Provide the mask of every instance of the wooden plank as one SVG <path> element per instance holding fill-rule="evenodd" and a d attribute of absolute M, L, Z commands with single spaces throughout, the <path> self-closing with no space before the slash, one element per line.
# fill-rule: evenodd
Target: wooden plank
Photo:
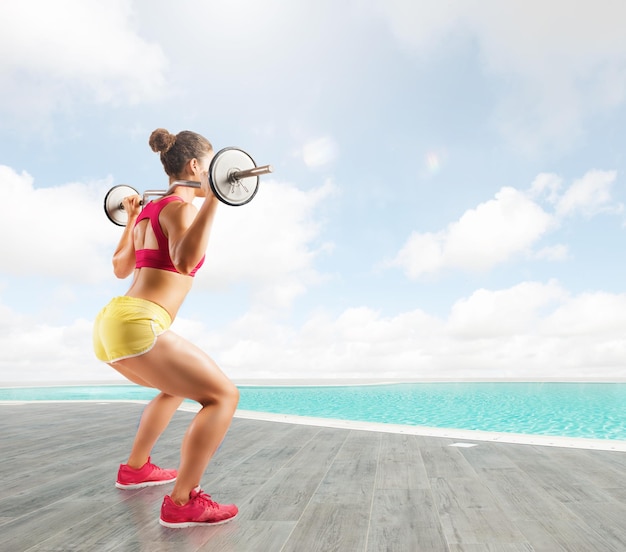
<path fill-rule="evenodd" d="M 448 549 L 431 491 L 423 489 L 376 489 L 374 496 L 368 534 L 367 552 L 397 552 L 422 550 L 432 552 L 447 551 Z"/>
<path fill-rule="evenodd" d="M 481 483 L 475 479 L 457 478 L 438 478 L 432 480 L 432 486 L 435 503 L 445 537 L 449 544 L 486 544 L 490 543 L 511 544 L 525 544 L 526 539 L 515 524 L 493 499 L 492 495 L 485 489 L 481 488 Z M 477 495 L 473 496 L 472 491 Z"/>
<path fill-rule="evenodd" d="M 96 519 L 103 511 L 102 505 L 96 501 L 62 500 L 35 510 L 28 515 L 19 515 L 18 512 L 10 522 L 2 526 L 2 549 L 6 552 L 22 552 L 61 533 L 69 526 L 74 526 L 87 519 Z M 124 531 L 129 526 L 120 526 Z M 94 524 L 98 528 L 98 523 Z"/>
<path fill-rule="evenodd" d="M 329 466 L 334 460 L 336 455 L 341 448 L 349 432 L 348 430 L 340 430 L 329 428 L 317 428 L 319 429 L 315 434 L 314 438 L 308 441 L 288 463 L 285 467 L 299 469 L 307 469 L 313 465 L 316 469 Z"/>
<path fill-rule="evenodd" d="M 503 469 L 516 467 L 514 463 L 509 457 L 502 454 L 498 446 L 487 442 L 480 442 L 475 446 L 467 448 L 460 448 L 458 449 L 461 454 L 475 470 L 484 469 Z"/>
<path fill-rule="evenodd" d="M 273 521 L 298 521 L 319 485 L 321 479 L 326 472 L 323 468 L 304 470 L 297 468 L 284 468 L 279 471 L 263 485 L 259 487 L 255 493 L 238 505 L 241 512 L 242 519 Z"/>
<path fill-rule="evenodd" d="M 313 503 L 306 509 L 290 537 L 280 552 L 335 552 L 358 551 L 364 550 L 369 520 L 369 505 L 354 505 L 319 503 Z"/>
<path fill-rule="evenodd" d="M 601 535 L 604 540 L 612 546 L 614 550 L 626 550 L 626 504 L 613 501 L 605 503 L 599 503 L 587 504 L 579 502 L 568 504 L 569 508 L 576 513 L 588 528 L 590 533 L 594 531 Z"/>
<path fill-rule="evenodd" d="M 452 447 L 433 446 L 425 448 L 421 452 L 425 468 L 429 478 L 447 477 L 456 478 L 460 478 L 467 477 L 472 478 L 476 477 L 476 472 L 460 451 L 460 449 Z"/>
<path fill-rule="evenodd" d="M 531 545 L 534 552 L 571 552 L 571 548 L 564 548 L 554 537 L 553 531 L 535 519 L 527 519 L 519 525 L 520 530 Z"/>
<path fill-rule="evenodd" d="M 604 535 L 594 530 L 585 524 L 575 520 L 563 520 L 543 519 L 537 521 L 560 547 L 568 552 L 623 552 L 625 548 L 621 547 L 616 548 L 611 543 L 606 540 Z"/>
<path fill-rule="evenodd" d="M 369 507 L 371 503 L 373 490 L 376 478 L 378 453 L 379 452 L 380 436 L 357 431 L 350 431 L 347 436 L 341 448 L 338 452 L 333 462 L 319 483 L 312 501 L 318 503 L 347 504 L 365 504 Z"/>
<path fill-rule="evenodd" d="M 379 458 L 376 489 L 428 489 L 430 485 L 428 474 L 422 456 L 422 450 L 427 451 L 427 447 L 422 446 L 422 440 L 413 436 L 391 434 L 384 434 L 381 439 L 381 448 Z"/>
<path fill-rule="evenodd" d="M 537 480 L 517 468 L 508 468 L 506 469 L 488 469 L 480 471 L 481 477 L 501 507 L 507 511 L 510 518 L 514 520 L 528 520 L 537 519 L 537 517 L 553 519 L 571 519 L 576 516 L 560 501 L 544 491 Z"/>
<path fill-rule="evenodd" d="M 497 544 L 451 544 L 449 548 L 450 552 L 540 552 L 528 543 L 520 544 L 499 543 Z M 553 549 L 549 552 L 557 552 L 557 549 Z"/>

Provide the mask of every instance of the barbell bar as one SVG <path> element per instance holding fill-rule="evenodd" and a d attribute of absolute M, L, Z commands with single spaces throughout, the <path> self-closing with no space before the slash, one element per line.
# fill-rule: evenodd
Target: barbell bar
<path fill-rule="evenodd" d="M 271 165 L 257 166 L 251 156 L 241 149 L 233 147 L 227 147 L 217 152 L 210 163 L 208 174 L 209 184 L 215 196 L 225 204 L 233 206 L 241 206 L 251 201 L 258 191 L 259 177 L 264 174 L 272 173 L 273 169 Z M 123 198 L 133 195 L 139 195 L 138 191 L 132 187 L 124 184 L 113 186 L 104 197 L 104 210 L 110 221 L 119 226 L 127 226 L 128 216 L 123 206 Z M 144 192 L 140 204 L 144 205 L 149 196 L 166 196 L 175 186 L 184 186 L 196 188 L 202 187 L 200 182 L 185 180 L 178 180 L 173 182 L 167 190 L 148 190 Z"/>

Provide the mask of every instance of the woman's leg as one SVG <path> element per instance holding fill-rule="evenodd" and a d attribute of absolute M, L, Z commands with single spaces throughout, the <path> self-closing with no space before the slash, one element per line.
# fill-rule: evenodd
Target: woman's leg
<path fill-rule="evenodd" d="M 172 417 L 184 399 L 161 392 L 147 405 L 142 414 L 140 421 L 127 463 L 132 468 L 139 469 L 146 463 L 156 442 L 168 425 Z M 152 387 L 149 383 L 130 372 L 117 362 L 109 364 L 132 382 L 142 386 Z"/>
<path fill-rule="evenodd" d="M 147 405 L 142 414 L 139 425 L 127 463 L 130 467 L 138 469 L 142 467 L 147 461 L 156 442 L 168 425 L 172 417 L 182 402 L 183 398 L 170 395 L 164 393 L 160 393 Z"/>
<path fill-rule="evenodd" d="M 198 486 L 208 463 L 222 441 L 229 427 L 238 403 L 239 393 L 238 389 L 223 373 L 211 358 L 199 348 L 172 332 L 168 331 L 159 336 L 154 347 L 147 353 L 115 363 L 122 370 L 171 396 L 188 398 L 197 401 L 202 407 L 193 420 L 185 434 L 181 449 L 181 462 L 176 482 L 170 498 L 176 503 L 183 504 L 188 501 L 191 490 Z"/>

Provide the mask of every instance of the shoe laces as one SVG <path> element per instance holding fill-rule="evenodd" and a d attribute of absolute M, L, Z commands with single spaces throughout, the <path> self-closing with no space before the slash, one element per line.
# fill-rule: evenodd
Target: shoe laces
<path fill-rule="evenodd" d="M 165 472 L 170 471 L 165 469 L 164 469 L 156 465 L 151 462 L 151 458 L 149 457 L 145 465 L 146 466 L 147 466 L 151 469 L 153 473 L 155 472 L 158 474 L 165 474 Z"/>
<path fill-rule="evenodd" d="M 219 509 L 219 504 L 212 500 L 211 496 L 198 487 L 199 488 L 193 489 L 196 493 L 195 498 L 200 501 L 205 505 L 215 509 Z"/>

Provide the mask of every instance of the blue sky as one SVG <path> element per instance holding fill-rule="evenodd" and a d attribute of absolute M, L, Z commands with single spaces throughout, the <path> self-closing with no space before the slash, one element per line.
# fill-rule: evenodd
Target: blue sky
<path fill-rule="evenodd" d="M 109 261 L 121 231 L 106 219 L 101 204 L 108 188 L 121 182 L 142 190 L 167 187 L 167 180 L 147 141 L 154 127 L 201 132 L 218 148 L 237 145 L 273 170 L 250 205 L 220 208 L 205 264 L 173 328 L 209 352 L 232 378 L 626 378 L 626 347 L 624 133 L 626 114 L 626 7 L 618 1 L 407 1 L 209 1 L 87 0 L 26 0 L 0 6 L 0 227 L 3 237 L 0 243 L 0 381 L 108 380 L 119 376 L 93 357 L 90 338 L 92 319 L 111 296 L 124 293 L 130 282 L 115 280 Z"/>

